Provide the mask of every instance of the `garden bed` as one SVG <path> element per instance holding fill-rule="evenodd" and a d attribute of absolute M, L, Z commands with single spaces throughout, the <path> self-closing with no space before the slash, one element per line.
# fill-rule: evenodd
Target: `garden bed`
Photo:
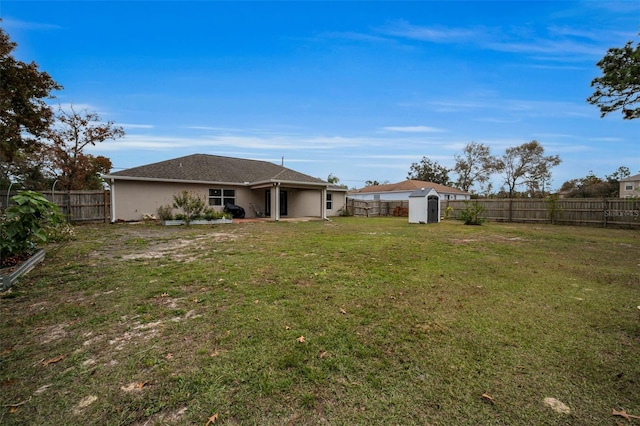
<path fill-rule="evenodd" d="M 45 257 L 45 252 L 43 248 L 34 253 L 31 257 L 18 265 L 0 270 L 0 291 L 4 291 L 10 288 L 17 279 L 30 271 L 39 263 L 43 261 Z"/>
<path fill-rule="evenodd" d="M 223 224 L 228 224 L 233 222 L 232 219 L 217 219 L 209 220 L 199 219 L 190 221 L 189 225 L 202 225 Z M 168 226 L 186 225 L 186 221 L 182 220 L 163 220 L 162 223 L 163 225 Z"/>

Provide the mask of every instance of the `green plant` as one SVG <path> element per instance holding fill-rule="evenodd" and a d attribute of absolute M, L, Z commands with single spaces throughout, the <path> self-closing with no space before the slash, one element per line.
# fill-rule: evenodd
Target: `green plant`
<path fill-rule="evenodd" d="M 185 223 L 188 226 L 192 220 L 201 214 L 205 208 L 205 202 L 198 194 L 184 190 L 179 193 L 174 195 L 173 200 L 173 207 L 178 208 L 182 210 Z"/>
<path fill-rule="evenodd" d="M 352 216 L 354 215 L 350 213 L 347 206 L 342 206 L 338 211 L 338 216 L 345 217 Z"/>
<path fill-rule="evenodd" d="M 449 206 L 448 205 L 445 209 L 444 218 L 446 220 L 450 219 L 451 215 L 452 214 L 454 210 L 453 207 Z"/>
<path fill-rule="evenodd" d="M 554 224 L 559 212 L 562 210 L 559 205 L 559 198 L 557 194 L 553 194 L 549 196 L 545 199 L 547 206 L 547 210 L 550 222 Z"/>
<path fill-rule="evenodd" d="M 0 220 L 0 258 L 5 258 L 33 252 L 39 244 L 44 244 L 51 236 L 55 236 L 57 230 L 64 222 L 64 218 L 55 205 L 47 200 L 42 194 L 32 191 L 21 191 L 12 198 L 14 204 L 6 209 L 4 216 Z"/>
<path fill-rule="evenodd" d="M 481 225 L 487 219 L 483 216 L 486 210 L 483 206 L 479 204 L 477 200 L 471 203 L 467 199 L 465 202 L 465 208 L 458 214 L 458 218 L 463 221 L 465 225 Z"/>
<path fill-rule="evenodd" d="M 157 208 L 157 214 L 159 219 L 164 221 L 167 220 L 172 220 L 174 216 L 173 213 L 173 207 L 170 205 L 165 205 Z"/>
<path fill-rule="evenodd" d="M 230 217 L 232 216 L 227 213 L 221 212 L 216 210 L 212 208 L 206 208 L 203 214 L 203 218 L 206 220 L 228 219 L 232 218 Z"/>

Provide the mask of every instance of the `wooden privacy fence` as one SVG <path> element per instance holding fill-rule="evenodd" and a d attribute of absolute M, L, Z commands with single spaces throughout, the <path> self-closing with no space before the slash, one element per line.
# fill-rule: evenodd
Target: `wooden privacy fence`
<path fill-rule="evenodd" d="M 68 192 L 62 191 L 39 191 L 50 201 L 57 205 L 61 211 L 69 221 L 73 223 L 88 222 L 108 222 L 110 218 L 110 191 L 72 191 Z M 12 203 L 10 198 L 17 194 L 17 191 L 12 191 L 9 194 L 0 192 L 0 205 L 3 209 Z"/>
<path fill-rule="evenodd" d="M 536 223 L 551 223 L 569 225 L 603 226 L 640 228 L 640 199 L 585 199 L 571 198 L 552 201 L 545 199 L 489 199 L 467 200 L 440 200 L 441 216 L 447 215 L 454 220 L 470 204 L 477 203 L 485 209 L 482 216 L 490 221 L 506 221 Z M 348 213 L 352 215 L 369 217 L 380 216 L 391 216 L 397 206 L 408 208 L 408 201 L 364 200 L 359 200 L 348 198 L 347 203 Z M 447 214 L 447 207 L 451 208 Z"/>
<path fill-rule="evenodd" d="M 349 215 L 367 217 L 390 216 L 395 212 L 402 209 L 408 209 L 409 204 L 407 200 L 401 201 L 371 200 L 360 200 L 349 198 L 347 198 L 347 209 Z"/>
<path fill-rule="evenodd" d="M 481 199 L 468 201 L 469 204 L 477 203 L 485 209 L 482 216 L 491 221 L 500 221 L 550 223 L 570 225 L 633 227 L 640 228 L 640 199 L 598 199 L 592 198 L 586 199 L 570 198 L 551 201 L 547 199 Z M 463 200 L 441 201 L 442 212 L 445 212 L 447 206 L 453 209 L 450 214 L 453 219 L 468 206 Z"/>

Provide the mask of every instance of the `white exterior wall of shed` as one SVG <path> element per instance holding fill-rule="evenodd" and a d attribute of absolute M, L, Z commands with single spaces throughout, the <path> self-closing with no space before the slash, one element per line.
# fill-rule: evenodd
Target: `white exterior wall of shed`
<path fill-rule="evenodd" d="M 408 223 L 427 223 L 428 219 L 427 196 L 423 197 L 413 197 L 409 198 L 409 209 Z"/>
<path fill-rule="evenodd" d="M 409 212 L 408 223 L 435 223 L 440 222 L 441 200 L 437 191 L 432 188 L 424 188 L 420 190 L 413 191 L 409 197 Z M 430 200 L 435 200 L 436 207 L 434 210 L 430 204 Z"/>

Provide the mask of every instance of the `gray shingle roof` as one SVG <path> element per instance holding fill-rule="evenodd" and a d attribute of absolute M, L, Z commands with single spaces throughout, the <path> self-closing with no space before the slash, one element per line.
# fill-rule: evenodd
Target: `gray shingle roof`
<path fill-rule="evenodd" d="M 273 180 L 294 182 L 298 183 L 327 184 L 327 182 L 269 162 L 204 154 L 195 154 L 124 170 L 109 174 L 105 177 L 162 180 L 176 180 L 205 182 L 246 183 L 255 183 Z"/>

